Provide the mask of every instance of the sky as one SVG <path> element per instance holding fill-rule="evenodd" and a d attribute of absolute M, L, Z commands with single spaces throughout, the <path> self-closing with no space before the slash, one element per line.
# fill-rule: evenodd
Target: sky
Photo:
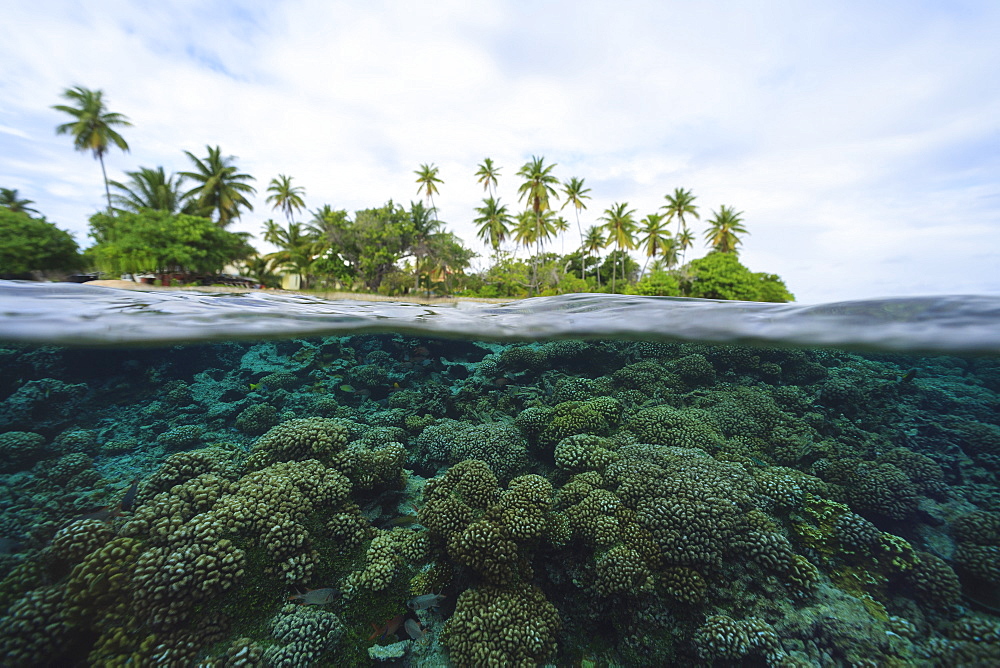
<path fill-rule="evenodd" d="M 108 109 L 126 115 L 134 126 L 121 130 L 131 149 L 106 154 L 109 179 L 125 180 L 124 172 L 161 165 L 169 172 L 192 168 L 184 150 L 203 157 L 216 144 L 257 181 L 254 208 L 229 229 L 260 234 L 264 221 L 282 216 L 265 202 L 267 184 L 279 174 L 292 176 L 312 211 L 325 204 L 350 211 L 420 198 L 414 172 L 423 163 L 435 164 L 443 181 L 435 203 L 448 228 L 488 259 L 472 221 L 485 193 L 474 174 L 485 156 L 501 167 L 500 200 L 518 210 L 516 171 L 533 156 L 543 156 L 561 181 L 582 177 L 592 196 L 581 216 L 582 228 L 599 223 L 605 209 L 625 201 L 639 218 L 658 211 L 676 187 L 692 190 L 702 219 L 689 222 L 699 241 L 688 257 L 704 255 L 704 222 L 724 204 L 741 212 L 747 230 L 739 257 L 751 270 L 779 274 L 800 302 L 813 303 L 874 297 L 943 294 L 1000 294 L 1000 16 L 995 0 L 757 1 L 481 2 L 466 0 L 333 2 L 329 0 L 221 1 L 40 0 L 6 4 L 0 61 L 0 184 L 35 202 L 33 206 L 87 247 L 87 220 L 105 205 L 100 165 L 53 129 L 69 118 L 51 108 L 69 86 L 103 90 Z M 572 233 L 548 248 L 568 253 L 580 240 Z M 576 228 L 571 206 L 563 212 Z"/>

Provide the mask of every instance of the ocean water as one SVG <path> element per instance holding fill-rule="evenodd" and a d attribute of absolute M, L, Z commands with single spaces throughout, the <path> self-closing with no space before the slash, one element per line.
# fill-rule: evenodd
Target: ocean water
<path fill-rule="evenodd" d="M 966 296 L 871 300 L 809 306 L 582 295 L 489 304 L 422 305 L 249 294 L 126 291 L 88 286 L 0 282 L 0 665 L 97 666 L 997 666 L 1000 655 L 1000 297 Z"/>

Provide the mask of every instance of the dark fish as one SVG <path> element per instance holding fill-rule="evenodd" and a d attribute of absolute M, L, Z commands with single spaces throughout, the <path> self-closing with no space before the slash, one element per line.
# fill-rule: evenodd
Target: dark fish
<path fill-rule="evenodd" d="M 139 481 L 139 477 L 135 477 L 120 503 L 120 512 L 129 512 L 133 509 L 138 489 Z"/>

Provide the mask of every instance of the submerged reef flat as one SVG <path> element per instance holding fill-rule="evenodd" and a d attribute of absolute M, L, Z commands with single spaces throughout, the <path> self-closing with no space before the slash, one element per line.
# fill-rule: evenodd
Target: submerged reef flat
<path fill-rule="evenodd" d="M 996 666 L 1000 658 L 1000 359 L 607 340 L 503 344 L 385 334 L 152 348 L 0 347 L 0 661 L 3 665 L 114 666 L 735 666 Z"/>

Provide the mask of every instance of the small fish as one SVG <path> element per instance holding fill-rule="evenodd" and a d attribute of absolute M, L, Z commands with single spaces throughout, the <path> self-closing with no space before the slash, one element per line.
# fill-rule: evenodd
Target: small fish
<path fill-rule="evenodd" d="M 916 377 L 917 373 L 917 369 L 913 368 L 908 371 L 900 378 L 899 383 L 908 383 L 912 381 Z"/>
<path fill-rule="evenodd" d="M 304 593 L 299 593 L 289 596 L 289 600 L 298 600 L 307 605 L 326 605 L 332 602 L 341 592 L 333 588 L 321 588 L 323 589 L 308 590 Z"/>
<path fill-rule="evenodd" d="M 139 477 L 135 477 L 130 486 L 125 493 L 119 505 L 120 512 L 128 512 L 133 510 L 134 505 L 137 494 L 139 482 Z"/>
<path fill-rule="evenodd" d="M 263 393 L 267 393 L 267 388 L 266 384 L 262 383 L 250 383 L 249 386 L 250 390 L 255 392 L 258 391 Z"/>
<path fill-rule="evenodd" d="M 354 387 L 352 385 L 348 384 L 343 384 L 339 386 L 339 389 L 347 393 L 353 393 L 356 391 Z"/>
<path fill-rule="evenodd" d="M 401 625 L 403 624 L 404 618 L 404 614 L 400 614 L 388 620 L 380 626 L 379 626 L 374 623 L 370 623 L 373 629 L 373 633 L 367 638 L 370 640 L 390 635 L 394 635 Z"/>
<path fill-rule="evenodd" d="M 427 594 L 412 598 L 407 603 L 408 608 L 415 611 L 432 608 L 438 606 L 445 597 L 444 595 L 436 594 Z"/>
<path fill-rule="evenodd" d="M 403 515 L 378 523 L 379 528 L 385 529 L 389 529 L 397 527 L 423 528 L 419 523 L 419 518 L 415 515 Z"/>
<path fill-rule="evenodd" d="M 411 618 L 407 618 L 404 624 L 404 629 L 409 637 L 414 640 L 422 640 L 428 632 L 426 629 L 422 628 L 420 624 L 417 620 Z"/>

